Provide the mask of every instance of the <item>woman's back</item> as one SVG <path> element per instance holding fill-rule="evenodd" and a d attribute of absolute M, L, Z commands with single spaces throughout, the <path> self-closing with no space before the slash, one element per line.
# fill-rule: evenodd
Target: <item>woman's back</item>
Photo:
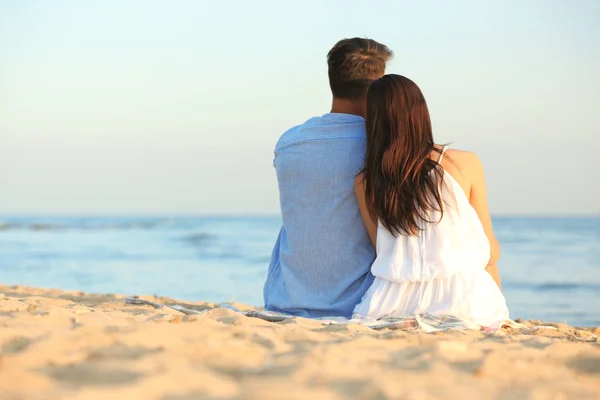
<path fill-rule="evenodd" d="M 481 163 L 473 153 L 437 147 L 431 155 L 443 169 L 440 193 L 443 205 L 441 210 L 430 210 L 427 214 L 429 222 L 420 221 L 421 231 L 417 234 L 393 234 L 377 223 L 376 240 L 377 257 L 372 266 L 372 272 L 376 279 L 354 311 L 357 317 L 381 318 L 392 315 L 431 314 L 440 315 L 452 315 L 482 326 L 496 326 L 509 318 L 505 300 L 492 275 L 485 271 L 497 251 L 493 245 L 495 238 L 486 231 L 485 209 L 475 207 L 485 192 Z M 487 229 L 491 229 L 490 221 Z"/>
<path fill-rule="evenodd" d="M 416 235 L 394 235 L 382 225 L 378 224 L 376 245 L 377 257 L 372 266 L 372 274 L 396 282 L 417 282 L 426 280 L 444 278 L 469 269 L 479 269 L 486 266 L 490 257 L 490 244 L 477 213 L 469 201 L 470 191 L 472 185 L 468 168 L 470 153 L 444 148 L 432 152 L 432 157 L 437 157 L 436 161 L 445 169 L 441 176 L 440 193 L 443 204 L 441 210 L 431 210 L 426 214 L 431 223 L 420 221 L 420 232 Z"/>

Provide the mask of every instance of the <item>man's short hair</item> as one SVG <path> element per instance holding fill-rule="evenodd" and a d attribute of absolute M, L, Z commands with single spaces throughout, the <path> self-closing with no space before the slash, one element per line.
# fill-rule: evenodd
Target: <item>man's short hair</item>
<path fill-rule="evenodd" d="M 384 74 L 387 61 L 393 56 L 392 51 L 386 46 L 371 39 L 357 38 L 342 39 L 330 50 L 327 56 L 329 81 L 331 90 L 334 97 L 356 101 L 365 98 L 369 86 L 374 78 Z"/>

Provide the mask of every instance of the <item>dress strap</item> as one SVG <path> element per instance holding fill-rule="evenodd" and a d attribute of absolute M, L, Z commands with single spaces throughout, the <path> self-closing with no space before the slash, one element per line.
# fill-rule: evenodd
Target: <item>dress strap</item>
<path fill-rule="evenodd" d="M 447 148 L 447 146 L 443 146 L 438 160 L 438 164 L 440 164 L 443 158 L 445 152 Z"/>

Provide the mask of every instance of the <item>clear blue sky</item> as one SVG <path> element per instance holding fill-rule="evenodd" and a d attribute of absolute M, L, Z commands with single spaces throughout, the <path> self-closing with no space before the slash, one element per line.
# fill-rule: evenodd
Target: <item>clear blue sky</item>
<path fill-rule="evenodd" d="M 0 1 L 0 213 L 278 213 L 277 185 L 272 165 L 272 149 L 281 132 L 313 116 L 328 112 L 330 104 L 325 54 L 339 38 L 364 35 L 387 44 L 396 54 L 387 71 L 409 76 L 420 86 L 429 102 L 436 140 L 479 153 L 487 172 L 490 206 L 493 213 L 600 213 L 600 1 L 386 1 L 120 1 L 14 1 Z"/>

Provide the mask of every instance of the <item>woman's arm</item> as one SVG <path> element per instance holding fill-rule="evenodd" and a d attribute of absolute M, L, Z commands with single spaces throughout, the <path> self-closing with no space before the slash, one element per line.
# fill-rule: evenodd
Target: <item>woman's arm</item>
<path fill-rule="evenodd" d="M 501 290 L 501 282 L 499 273 L 496 265 L 500 257 L 500 246 L 495 236 L 489 211 L 484 173 L 482 164 L 479 158 L 474 153 L 467 153 L 469 166 L 464 171 L 471 171 L 471 186 L 469 199 L 472 206 L 476 211 L 481 222 L 486 235 L 490 243 L 490 258 L 486 270 L 492 277 Z"/>
<path fill-rule="evenodd" d="M 374 248 L 376 248 L 377 227 L 377 223 L 371 216 L 369 212 L 366 204 L 365 191 L 365 185 L 364 181 L 363 174 L 359 174 L 356 178 L 354 188 L 355 190 L 355 194 L 363 221 L 368 233 L 370 239 Z"/>

